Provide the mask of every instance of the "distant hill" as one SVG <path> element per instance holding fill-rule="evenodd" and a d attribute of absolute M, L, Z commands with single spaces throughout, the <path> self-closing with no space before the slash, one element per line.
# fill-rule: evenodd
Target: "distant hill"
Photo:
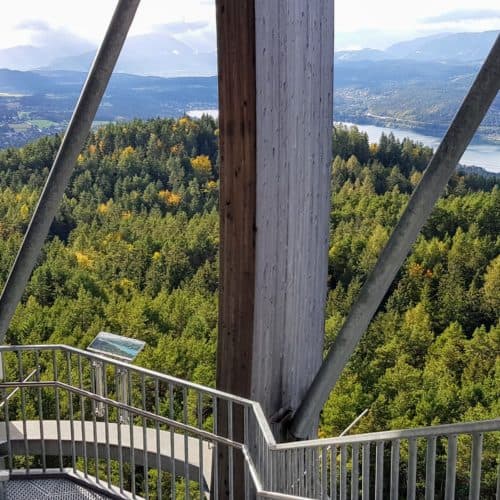
<path fill-rule="evenodd" d="M 446 33 L 419 38 L 394 44 L 385 50 L 364 49 L 355 51 L 340 51 L 335 54 L 335 60 L 340 61 L 375 61 L 399 59 L 404 60 L 463 63 L 480 62 L 484 60 L 500 31 L 489 31 L 477 33 Z"/>
<path fill-rule="evenodd" d="M 116 68 L 117 72 L 149 76 L 173 77 L 178 76 L 214 76 L 217 72 L 217 56 L 215 51 L 209 52 L 198 52 L 191 47 L 166 33 L 160 32 L 130 37 L 126 42 Z M 77 71 L 88 71 L 95 54 L 95 49 L 84 53 L 54 60 L 48 65 L 48 69 L 57 69 Z"/>
<path fill-rule="evenodd" d="M 70 118 L 86 76 L 85 72 L 58 71 L 18 72 L 20 71 L 0 70 L 0 147 L 21 145 L 40 136 L 62 131 Z M 113 75 L 96 117 L 97 121 L 104 122 L 152 117 L 178 117 L 193 109 L 215 108 L 217 104 L 217 77 L 187 77 L 173 78 L 149 77 L 117 73 Z"/>

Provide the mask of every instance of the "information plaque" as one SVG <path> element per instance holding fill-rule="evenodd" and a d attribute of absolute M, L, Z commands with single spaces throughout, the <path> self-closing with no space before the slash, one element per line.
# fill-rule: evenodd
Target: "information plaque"
<path fill-rule="evenodd" d="M 145 347 L 145 342 L 107 332 L 100 332 L 94 339 L 88 347 L 87 349 L 91 351 L 120 359 L 129 362 L 133 361 L 140 352 Z"/>

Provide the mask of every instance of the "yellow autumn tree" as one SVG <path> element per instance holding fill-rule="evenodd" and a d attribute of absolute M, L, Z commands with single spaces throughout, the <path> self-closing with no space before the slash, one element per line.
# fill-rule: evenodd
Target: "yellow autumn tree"
<path fill-rule="evenodd" d="M 168 190 L 162 190 L 160 191 L 159 191 L 158 195 L 163 201 L 169 205 L 176 206 L 180 204 L 182 198 L 180 194 L 172 192 Z"/>
<path fill-rule="evenodd" d="M 191 165 L 194 171 L 199 174 L 206 175 L 210 175 L 212 169 L 212 165 L 210 159 L 207 155 L 200 155 L 191 159 Z"/>
<path fill-rule="evenodd" d="M 133 147 L 131 146 L 127 146 L 121 151 L 120 156 L 120 160 L 123 160 L 121 161 L 128 159 L 135 151 Z"/>
<path fill-rule="evenodd" d="M 89 256 L 82 252 L 76 251 L 75 254 L 76 259 L 78 264 L 83 267 L 89 268 L 93 266 L 93 260 Z"/>

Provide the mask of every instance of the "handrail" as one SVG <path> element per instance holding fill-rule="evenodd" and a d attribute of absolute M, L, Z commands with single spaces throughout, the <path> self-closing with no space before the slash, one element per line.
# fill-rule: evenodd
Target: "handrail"
<path fill-rule="evenodd" d="M 272 447 L 276 450 L 288 450 L 306 448 L 322 447 L 332 445 L 339 445 L 357 443 L 361 444 L 369 442 L 373 443 L 385 441 L 390 441 L 398 439 L 412 439 L 425 438 L 437 436 L 447 436 L 457 434 L 471 434 L 477 432 L 491 432 L 500 430 L 500 418 L 487 420 L 461 423 L 443 424 L 434 426 L 402 429 L 403 430 L 381 431 L 377 432 L 342 436 L 337 437 L 284 443 L 279 443 Z"/>
<path fill-rule="evenodd" d="M 0 345 L 0 352 L 18 352 L 25 351 L 27 352 L 35 350 L 40 351 L 48 351 L 59 350 L 69 352 L 111 365 L 115 365 L 124 369 L 151 376 L 163 381 L 175 383 L 176 385 L 201 391 L 214 396 L 251 406 L 259 404 L 254 401 L 199 384 L 191 382 L 135 365 L 132 365 L 123 361 L 104 356 L 104 355 L 62 344 L 44 344 L 38 345 L 34 344 L 32 345 Z"/>
<path fill-rule="evenodd" d="M 137 416 L 152 420 L 176 429 L 198 435 L 207 440 L 217 442 L 224 445 L 240 449 L 244 444 L 228 439 L 215 434 L 175 420 L 143 410 L 139 408 L 110 399 L 69 385 L 59 381 L 36 381 L 34 382 L 20 382 L 0 383 L 0 388 L 9 388 L 13 387 L 24 388 L 47 388 L 52 387 L 71 392 L 74 394 L 85 397 L 94 401 L 102 403 L 134 414 Z"/>

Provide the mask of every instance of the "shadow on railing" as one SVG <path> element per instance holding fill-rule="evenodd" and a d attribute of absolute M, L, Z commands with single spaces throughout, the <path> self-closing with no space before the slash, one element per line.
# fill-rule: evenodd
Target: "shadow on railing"
<path fill-rule="evenodd" d="M 3 373 L 1 410 L 5 416 L 0 428 L 0 444 L 7 456 L 6 468 L 11 472 L 21 469 L 28 474 L 65 473 L 69 470 L 107 493 L 118 497 L 173 498 L 198 498 L 211 495 L 215 498 L 360 498 L 399 498 L 402 494 L 409 498 L 493 498 L 500 493 L 498 467 L 500 419 L 493 420 L 280 444 L 276 444 L 260 405 L 252 401 L 67 346 L 49 345 L 45 346 L 0 346 Z M 243 436 L 234 436 L 233 425 L 237 416 L 243 420 Z M 221 409 L 226 417 L 224 429 L 219 426 Z M 238 463 L 243 465 L 243 478 L 239 478 Z"/>

